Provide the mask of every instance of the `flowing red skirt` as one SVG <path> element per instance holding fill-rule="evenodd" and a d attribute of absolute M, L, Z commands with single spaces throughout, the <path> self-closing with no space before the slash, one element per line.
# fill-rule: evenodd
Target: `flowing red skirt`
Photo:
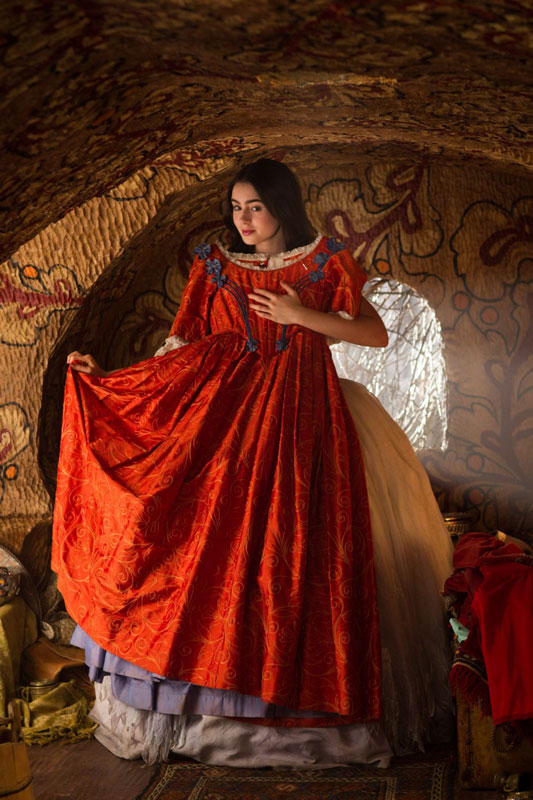
<path fill-rule="evenodd" d="M 296 331 L 287 350 L 268 358 L 246 350 L 242 335 L 228 333 L 208 336 L 183 348 L 100 379 L 68 371 L 55 517 L 53 564 L 69 612 L 98 645 L 155 673 L 209 687 L 240 691 L 289 708 L 331 712 L 358 723 L 381 717 L 380 656 L 375 580 L 368 502 L 358 438 L 323 336 Z"/>

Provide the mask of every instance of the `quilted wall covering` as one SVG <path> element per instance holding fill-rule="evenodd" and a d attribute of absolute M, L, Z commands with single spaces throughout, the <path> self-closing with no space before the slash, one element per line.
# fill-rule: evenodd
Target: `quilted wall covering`
<path fill-rule="evenodd" d="M 323 231 L 342 238 L 372 276 L 391 277 L 416 289 L 433 307 L 442 326 L 448 382 L 448 449 L 421 453 L 443 508 L 475 508 L 480 525 L 533 538 L 532 464 L 533 414 L 533 205 L 531 88 L 529 82 L 533 11 L 524 3 L 357 3 L 300 1 L 280 5 L 225 2 L 33 3 L 5 4 L 0 132 L 3 143 L 0 249 L 0 431 L 0 540 L 18 552 L 31 526 L 51 512 L 65 354 L 74 347 L 92 350 L 111 369 L 149 356 L 165 336 L 177 307 L 194 246 L 220 231 L 220 203 L 227 177 L 238 164 L 265 154 L 285 159 L 301 175 L 311 219 Z"/>

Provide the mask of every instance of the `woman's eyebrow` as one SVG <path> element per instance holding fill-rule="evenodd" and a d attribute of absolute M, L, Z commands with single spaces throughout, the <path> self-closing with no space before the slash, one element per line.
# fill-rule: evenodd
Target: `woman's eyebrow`
<path fill-rule="evenodd" d="M 242 203 L 234 198 L 231 198 L 231 201 L 240 205 L 253 203 L 254 202 L 263 202 L 258 198 L 253 198 Z"/>

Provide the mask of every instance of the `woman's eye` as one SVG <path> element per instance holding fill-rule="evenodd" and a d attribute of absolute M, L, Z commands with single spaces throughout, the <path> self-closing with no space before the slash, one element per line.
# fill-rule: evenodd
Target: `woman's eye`
<path fill-rule="evenodd" d="M 258 212 L 262 210 L 262 207 L 260 206 L 256 206 L 252 207 L 253 212 L 254 211 L 258 211 Z"/>
<path fill-rule="evenodd" d="M 240 209 L 240 207 L 238 206 L 233 206 L 233 212 L 239 211 Z"/>

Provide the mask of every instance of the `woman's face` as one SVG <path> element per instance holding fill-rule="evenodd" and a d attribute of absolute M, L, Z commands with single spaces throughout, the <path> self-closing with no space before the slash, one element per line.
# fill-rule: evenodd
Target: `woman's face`
<path fill-rule="evenodd" d="M 256 252 L 267 253 L 276 253 L 281 252 L 286 248 L 281 224 L 270 213 L 260 198 L 252 183 L 239 182 L 234 185 L 231 199 L 233 210 L 233 221 L 244 242 L 255 247 Z"/>

